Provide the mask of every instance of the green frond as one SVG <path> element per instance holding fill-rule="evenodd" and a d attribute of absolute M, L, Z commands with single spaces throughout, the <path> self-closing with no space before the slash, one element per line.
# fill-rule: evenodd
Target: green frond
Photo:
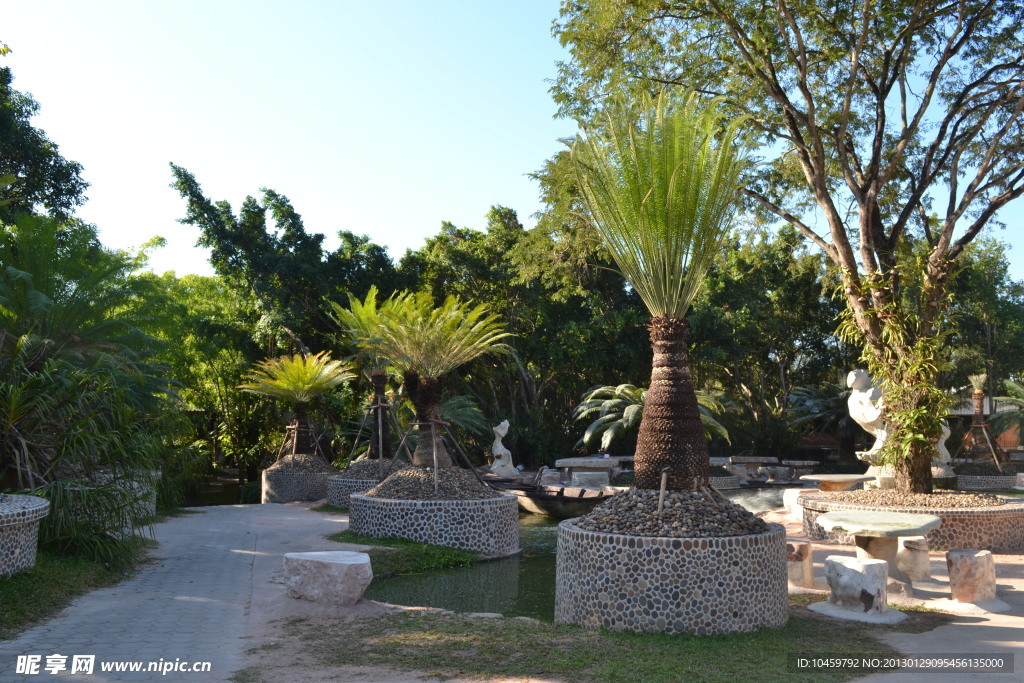
<path fill-rule="evenodd" d="M 682 318 L 695 298 L 707 270 L 716 259 L 728 229 L 744 163 L 746 147 L 739 142 L 739 118 L 723 127 L 714 103 L 691 95 L 679 99 L 663 91 L 655 98 L 643 97 L 631 106 L 620 102 L 610 106 L 601 125 L 577 140 L 572 149 L 576 175 L 597 230 L 623 276 L 646 304 L 652 316 Z"/>
<path fill-rule="evenodd" d="M 980 374 L 968 375 L 968 380 L 975 391 L 983 391 L 988 378 L 987 373 L 982 373 Z"/>
<path fill-rule="evenodd" d="M 296 404 L 307 403 L 325 392 L 351 380 L 354 376 L 349 365 L 341 361 L 331 360 L 326 351 L 307 357 L 301 355 L 285 356 L 260 362 L 250 373 L 250 382 L 238 386 L 244 391 L 280 399 Z"/>

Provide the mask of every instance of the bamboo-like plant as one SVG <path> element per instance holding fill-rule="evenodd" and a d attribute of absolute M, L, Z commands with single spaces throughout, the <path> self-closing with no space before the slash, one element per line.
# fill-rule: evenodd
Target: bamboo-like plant
<path fill-rule="evenodd" d="M 484 304 L 473 306 L 452 296 L 448 297 L 441 306 L 436 306 L 427 292 L 407 293 L 397 295 L 385 306 L 381 308 L 377 327 L 370 343 L 382 354 L 391 359 L 391 364 L 402 373 L 406 392 L 413 404 L 421 431 L 431 429 L 434 439 L 419 437 L 413 455 L 413 465 L 420 467 L 434 467 L 435 451 L 438 468 L 450 467 L 452 463 L 442 440 L 442 434 L 439 428 L 442 383 L 445 376 L 464 364 L 485 354 L 503 352 L 508 348 L 501 340 L 508 337 L 496 314 L 490 314 Z"/>
<path fill-rule="evenodd" d="M 322 394 L 351 380 L 355 376 L 346 362 L 331 360 L 326 351 L 308 356 L 300 354 L 265 360 L 258 363 L 249 376 L 250 381 L 239 386 L 244 391 L 283 400 L 294 405 L 294 419 L 292 425 L 295 434 L 291 454 L 313 453 L 313 445 L 308 422 L 307 405 Z"/>
<path fill-rule="evenodd" d="M 648 327 L 654 351 L 652 378 L 639 431 L 635 460 L 637 488 L 658 488 L 663 468 L 668 468 L 668 488 L 690 489 L 708 480 L 708 454 L 687 358 L 685 314 L 697 294 L 706 273 L 718 255 L 733 211 L 743 165 L 744 149 L 739 142 L 739 119 L 724 127 L 714 104 L 692 95 L 680 99 L 664 92 L 653 98 L 643 98 L 632 105 L 615 103 L 598 124 L 575 142 L 572 153 L 578 182 L 594 223 L 618 269 L 647 306 L 652 317 Z"/>
<path fill-rule="evenodd" d="M 617 386 L 598 386 L 588 391 L 573 411 L 572 416 L 574 421 L 593 420 L 573 448 L 592 448 L 599 439 L 601 452 L 607 452 L 613 443 L 638 429 L 646 402 L 647 390 L 630 384 L 622 384 Z M 706 439 L 721 437 L 729 441 L 728 430 L 714 419 L 713 412 L 721 412 L 724 408 L 715 398 L 706 392 L 695 392 Z"/>

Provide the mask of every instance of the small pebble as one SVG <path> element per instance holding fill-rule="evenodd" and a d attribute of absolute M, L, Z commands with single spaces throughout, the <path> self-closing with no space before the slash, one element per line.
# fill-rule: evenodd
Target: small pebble
<path fill-rule="evenodd" d="M 364 495 L 371 497 L 407 500 L 475 500 L 497 498 L 503 494 L 480 483 L 472 472 L 458 467 L 444 468 L 438 470 L 438 490 L 435 494 L 433 469 L 409 467 L 391 475 Z"/>
<path fill-rule="evenodd" d="M 337 470 L 329 464 L 326 461 L 322 456 L 315 454 L 291 454 L 283 456 L 266 469 L 269 471 L 276 470 L 280 470 L 317 473 L 321 472 L 333 474 L 338 474 Z"/>
<path fill-rule="evenodd" d="M 832 492 L 825 494 L 830 500 L 874 506 L 914 508 L 956 509 L 963 508 L 980 508 L 1000 506 L 1004 504 L 1003 500 L 991 494 L 971 492 L 940 492 L 929 494 L 906 492 L 894 489 L 873 489 Z"/>
<path fill-rule="evenodd" d="M 338 475 L 346 479 L 369 480 L 381 481 L 394 472 L 411 467 L 406 461 L 395 458 L 373 459 L 368 458 L 352 462 Z"/>

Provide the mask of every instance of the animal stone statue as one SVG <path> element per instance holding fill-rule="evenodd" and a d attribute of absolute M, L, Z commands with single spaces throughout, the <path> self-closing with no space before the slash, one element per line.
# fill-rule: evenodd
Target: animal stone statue
<path fill-rule="evenodd" d="M 510 424 L 506 419 L 503 422 L 492 428 L 495 437 L 492 447 L 492 452 L 494 459 L 490 468 L 492 473 L 501 477 L 517 477 L 522 473 L 514 466 L 511 453 L 502 443 L 502 438 L 507 435 Z"/>

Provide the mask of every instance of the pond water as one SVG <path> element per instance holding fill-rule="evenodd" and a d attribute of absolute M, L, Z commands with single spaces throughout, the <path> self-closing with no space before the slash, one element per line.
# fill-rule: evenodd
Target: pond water
<path fill-rule="evenodd" d="M 459 612 L 490 612 L 513 616 L 524 616 L 551 622 L 554 614 L 555 559 L 558 520 L 538 515 L 522 514 L 520 518 L 520 539 L 522 553 L 514 557 L 479 563 L 469 568 L 395 577 L 372 584 L 365 592 L 365 598 L 393 604 L 437 607 Z M 764 510 L 781 507 L 783 488 L 741 489 L 722 492 L 756 514 Z"/>

